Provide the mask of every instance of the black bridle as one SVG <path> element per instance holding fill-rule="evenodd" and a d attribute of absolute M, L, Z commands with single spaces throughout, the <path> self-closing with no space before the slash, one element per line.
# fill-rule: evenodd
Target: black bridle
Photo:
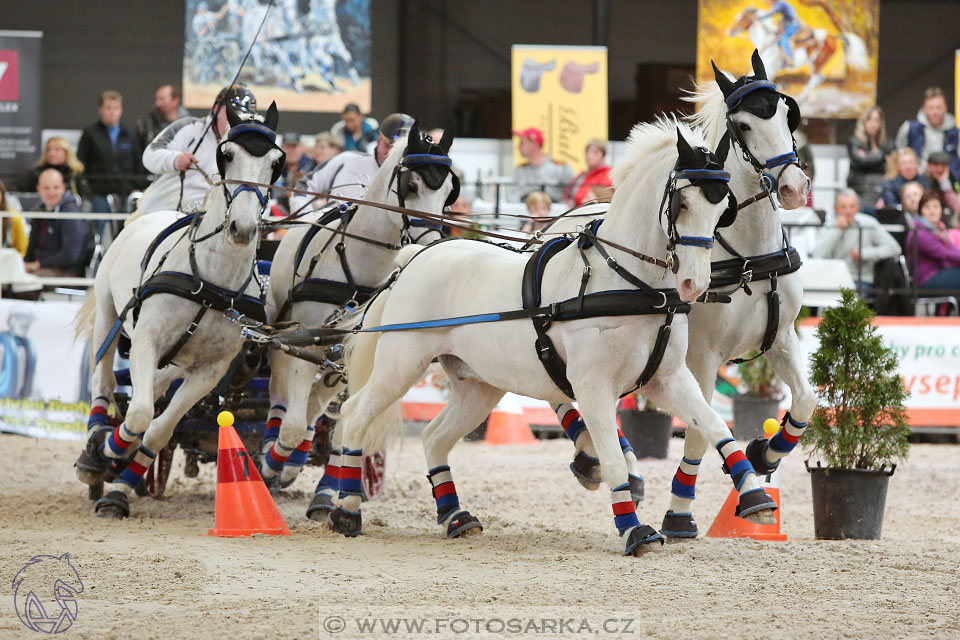
<path fill-rule="evenodd" d="M 403 155 L 398 162 L 391 175 L 388 191 L 394 191 L 393 186 L 396 182 L 396 193 L 400 207 L 405 208 L 410 172 L 418 172 L 426 183 L 428 179 L 424 171 L 431 167 L 443 167 L 442 180 L 438 185 L 434 179 L 435 188 L 440 188 L 448 175 L 453 179 L 453 188 L 444 203 L 444 208 L 451 206 L 456 200 L 459 195 L 459 179 L 453 170 L 451 157 L 442 153 L 413 153 Z M 424 235 L 433 231 L 443 233 L 443 226 L 422 218 L 411 218 L 403 212 L 402 216 L 403 224 L 401 232 L 401 245 L 416 243 L 422 239 Z M 411 237 L 410 228 L 423 228 L 427 230 L 415 238 Z M 431 152 L 434 148 L 439 149 L 439 145 L 431 145 Z M 428 184 L 432 189 L 434 184 Z"/>

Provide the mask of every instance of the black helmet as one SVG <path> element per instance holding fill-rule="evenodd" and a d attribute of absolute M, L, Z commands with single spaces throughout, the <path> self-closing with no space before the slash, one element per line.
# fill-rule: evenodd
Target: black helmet
<path fill-rule="evenodd" d="M 379 134 L 386 137 L 391 143 L 407 132 L 414 123 L 414 118 L 404 113 L 395 113 L 384 118 L 379 127 Z"/>
<path fill-rule="evenodd" d="M 251 91 L 242 82 L 237 84 L 223 88 L 218 94 L 215 100 L 214 109 L 219 105 L 229 105 L 238 112 L 249 115 L 256 115 L 257 111 L 256 99 Z"/>

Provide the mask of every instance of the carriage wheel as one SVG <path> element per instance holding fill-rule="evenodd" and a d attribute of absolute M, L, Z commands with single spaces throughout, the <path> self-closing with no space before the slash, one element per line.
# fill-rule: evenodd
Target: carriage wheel
<path fill-rule="evenodd" d="M 151 465 L 141 486 L 145 488 L 145 493 L 154 498 L 159 498 L 163 495 L 172 466 L 172 461 L 174 453 L 174 449 L 166 447 L 161 449 L 152 465 Z"/>
<path fill-rule="evenodd" d="M 362 480 L 363 488 L 368 499 L 376 498 L 381 492 L 383 488 L 385 476 L 385 452 L 379 452 L 371 456 L 364 455 L 362 458 Z"/>

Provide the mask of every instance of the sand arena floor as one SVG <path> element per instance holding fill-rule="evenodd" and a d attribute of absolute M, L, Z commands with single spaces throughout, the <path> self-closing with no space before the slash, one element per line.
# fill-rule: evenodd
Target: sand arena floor
<path fill-rule="evenodd" d="M 781 485 L 786 543 L 709 539 L 664 547 L 639 559 L 623 557 L 613 524 L 607 491 L 585 492 L 567 470 L 572 446 L 560 439 L 523 447 L 490 447 L 481 443 L 461 443 L 450 457 L 462 503 L 485 524 L 482 536 L 448 542 L 440 537 L 419 441 L 410 437 L 389 453 L 387 486 L 379 499 L 364 506 L 365 536 L 347 540 L 304 518 L 303 512 L 321 471 L 311 467 L 277 502 L 293 534 L 286 538 L 218 539 L 205 536 L 214 519 L 215 467 L 202 464 L 200 478 L 185 479 L 179 451 L 164 500 L 137 499 L 131 518 L 120 522 L 97 520 L 71 467 L 79 444 L 0 435 L 0 541 L 0 639 L 36 637 L 17 620 L 10 587 L 13 576 L 33 555 L 68 553 L 84 584 L 76 622 L 59 637 L 100 639 L 193 638 L 521 637 L 864 638 L 960 637 L 960 449 L 950 445 L 914 445 L 910 459 L 891 480 L 882 541 L 814 541 L 810 484 L 799 454 L 784 462 Z M 640 520 L 658 526 L 669 501 L 669 483 L 683 444 L 675 439 L 669 460 L 642 460 L 648 496 L 639 511 Z M 714 455 L 703 463 L 694 514 L 705 533 L 731 487 Z M 381 625 L 390 619 L 405 619 L 394 633 Z M 407 631 L 416 620 L 424 620 L 420 633 Z"/>

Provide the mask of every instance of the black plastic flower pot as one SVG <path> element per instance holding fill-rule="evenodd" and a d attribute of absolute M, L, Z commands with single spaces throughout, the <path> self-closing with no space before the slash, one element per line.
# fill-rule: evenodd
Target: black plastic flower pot
<path fill-rule="evenodd" d="M 815 537 L 824 540 L 858 539 L 880 539 L 889 477 L 895 472 L 896 464 L 889 469 L 875 470 L 814 467 L 807 466 L 812 485 Z"/>
<path fill-rule="evenodd" d="M 770 418 L 777 419 L 780 401 L 763 396 L 741 394 L 733 397 L 733 436 L 739 440 L 751 440 L 764 435 L 763 425 L 764 421 Z"/>
<path fill-rule="evenodd" d="M 632 444 L 636 457 L 666 458 L 668 454 L 669 442 L 672 435 L 672 427 L 673 417 L 669 414 L 654 410 L 639 410 L 630 409 L 617 411 L 620 419 L 620 427 L 627 439 Z"/>

